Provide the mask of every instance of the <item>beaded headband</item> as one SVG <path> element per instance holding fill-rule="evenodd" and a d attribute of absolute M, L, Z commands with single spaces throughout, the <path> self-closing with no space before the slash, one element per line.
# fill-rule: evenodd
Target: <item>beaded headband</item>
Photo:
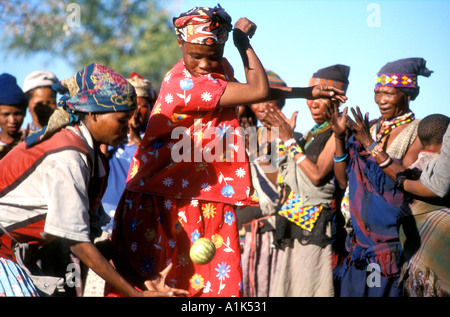
<path fill-rule="evenodd" d="M 376 77 L 376 86 L 385 86 L 409 88 L 418 88 L 417 83 L 417 76 L 413 74 L 385 73 L 378 73 Z"/>
<path fill-rule="evenodd" d="M 345 83 L 339 81 L 321 78 L 311 78 L 309 85 L 312 86 L 316 85 L 321 84 L 331 85 L 339 89 L 346 91 L 348 85 Z"/>

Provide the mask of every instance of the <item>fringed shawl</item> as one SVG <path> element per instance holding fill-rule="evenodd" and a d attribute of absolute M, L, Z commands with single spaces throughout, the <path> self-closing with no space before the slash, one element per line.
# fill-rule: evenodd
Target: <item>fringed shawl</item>
<path fill-rule="evenodd" d="M 397 228 L 397 221 L 398 211 L 403 199 L 403 194 L 399 191 L 394 190 L 394 182 L 385 174 L 372 157 L 364 152 L 360 152 L 361 148 L 359 142 L 351 142 L 349 151 L 350 157 L 350 162 L 348 170 L 349 176 L 349 199 L 351 216 L 355 234 L 351 247 L 351 261 L 375 262 L 381 264 L 381 271 L 387 275 L 396 274 L 398 270 L 401 248 Z"/>
<path fill-rule="evenodd" d="M 375 161 L 373 157 L 366 152 L 358 141 L 352 136 L 347 144 L 350 157 L 349 165 L 347 170 L 349 177 L 349 203 L 352 223 L 354 230 L 354 236 L 351 242 L 350 251 L 350 261 L 360 262 L 361 264 L 375 262 L 381 265 L 381 272 L 385 275 L 397 275 L 399 271 L 401 252 L 401 246 L 399 238 L 397 221 L 399 210 L 403 200 L 403 194 L 394 188 L 394 181 L 388 177 Z M 415 139 L 417 132 L 417 120 L 413 120 L 395 139 L 396 154 L 390 156 L 400 162 Z M 398 154 L 400 146 L 402 150 Z"/>

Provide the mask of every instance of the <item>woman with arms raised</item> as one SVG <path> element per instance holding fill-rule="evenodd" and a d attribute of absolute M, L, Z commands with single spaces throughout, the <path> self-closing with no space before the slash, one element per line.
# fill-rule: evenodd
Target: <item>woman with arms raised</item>
<path fill-rule="evenodd" d="M 399 209 L 403 200 L 403 194 L 394 188 L 395 175 L 406 168 L 416 160 L 421 147 L 417 134 L 418 122 L 410 108 L 410 100 L 414 100 L 420 92 L 417 83 L 417 75 L 429 76 L 431 72 L 425 67 L 426 61 L 421 58 L 407 58 L 388 63 L 378 72 L 375 88 L 375 101 L 379 106 L 381 117 L 370 122 L 367 114 L 363 117 L 358 106 L 356 112 L 353 108 L 354 122 L 347 114 L 347 107 L 340 115 L 337 108 L 333 107 L 329 122 L 336 136 L 336 157 L 347 157 L 334 165 L 335 176 L 340 187 L 348 189 L 348 206 L 354 233 L 349 244 L 350 253 L 340 273 L 341 283 L 341 296 L 402 296 L 403 292 L 398 284 L 400 259 L 402 254 L 397 225 Z M 353 135 L 345 145 L 344 141 L 347 128 Z M 368 273 L 378 274 L 375 279 Z"/>
<path fill-rule="evenodd" d="M 174 269 L 168 277 L 170 285 L 189 290 L 192 296 L 239 296 L 241 277 L 239 238 L 234 206 L 252 204 L 250 196 L 251 184 L 248 160 L 234 107 L 269 99 L 272 95 L 296 97 L 340 96 L 342 92 L 330 86 L 322 85 L 313 89 L 291 89 L 273 91 L 269 88 L 265 71 L 248 39 L 255 33 L 256 25 L 244 17 L 239 19 L 234 26 L 233 35 L 234 43 L 242 58 L 247 83 L 235 82 L 231 66 L 223 56 L 225 43 L 232 28 L 231 17 L 219 6 L 215 8 L 197 7 L 173 19 L 182 58 L 166 75 L 150 118 L 147 131 L 140 144 L 131 164 L 126 188 L 116 212 L 116 228 L 113 232 L 112 240 L 125 260 L 123 270 L 132 279 L 142 280 L 169 263 L 173 263 Z M 190 246 L 200 238 L 206 238 L 213 241 L 216 249 L 215 256 L 206 264 L 196 264 L 189 258 Z M 121 295 L 111 288 L 110 295 Z"/>

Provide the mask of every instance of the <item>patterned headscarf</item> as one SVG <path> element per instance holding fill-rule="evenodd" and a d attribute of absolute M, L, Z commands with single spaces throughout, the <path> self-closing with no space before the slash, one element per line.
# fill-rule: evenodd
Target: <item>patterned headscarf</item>
<path fill-rule="evenodd" d="M 283 81 L 279 75 L 272 71 L 267 69 L 265 69 L 266 74 L 268 79 L 269 86 L 281 86 L 285 87 L 287 86 L 285 82 Z"/>
<path fill-rule="evenodd" d="M 350 71 L 350 67 L 345 65 L 337 64 L 332 66 L 331 66 L 320 69 L 315 73 L 313 75 L 310 81 L 309 85 L 312 86 L 319 84 L 324 84 L 331 85 L 340 89 L 346 91 L 348 87 L 349 81 L 348 79 Z"/>
<path fill-rule="evenodd" d="M 232 30 L 231 18 L 222 7 L 219 5 L 213 8 L 205 7 L 196 7 L 182 14 L 178 17 L 173 18 L 173 22 L 178 39 L 179 38 L 185 42 L 196 44 L 212 45 L 215 44 L 224 44 L 228 38 L 228 33 Z"/>
<path fill-rule="evenodd" d="M 136 108 L 136 93 L 134 88 L 124 77 L 112 70 L 104 66 L 93 63 L 76 73 L 73 77 L 72 77 L 53 84 L 52 88 L 63 95 L 60 99 L 57 107 L 49 120 L 48 125 L 44 127 L 39 131 L 26 138 L 27 147 L 31 146 L 49 137 L 58 130 L 67 125 L 76 123 L 80 120 L 76 112 L 87 113 L 94 113 L 117 112 L 133 110 Z"/>
<path fill-rule="evenodd" d="M 270 70 L 266 69 L 265 70 L 268 80 L 269 86 L 272 87 L 284 87 L 288 86 L 286 84 L 281 78 L 278 74 Z M 285 99 L 280 99 L 276 100 L 276 104 L 280 110 L 281 109 L 285 106 Z"/>
<path fill-rule="evenodd" d="M 419 87 L 417 81 L 417 76 L 420 75 L 428 77 L 434 72 L 426 68 L 426 61 L 422 58 L 405 58 L 407 59 L 402 59 L 392 62 L 390 62 L 383 66 L 377 74 L 376 78 L 375 89 L 385 86 L 395 87 L 402 91 L 413 100 L 419 95 Z"/>
<path fill-rule="evenodd" d="M 150 98 L 148 99 L 156 100 L 156 92 L 154 88 L 152 86 L 149 80 L 146 79 L 141 75 L 135 72 L 130 73 L 130 78 L 127 79 L 129 83 L 131 83 L 134 87 L 135 88 L 137 97 Z"/>

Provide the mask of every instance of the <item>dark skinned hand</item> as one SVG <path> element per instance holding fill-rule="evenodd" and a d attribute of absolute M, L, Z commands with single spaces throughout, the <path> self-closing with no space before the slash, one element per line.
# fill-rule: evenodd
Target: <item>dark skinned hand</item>
<path fill-rule="evenodd" d="M 315 86 L 314 86 L 312 90 L 312 99 L 318 99 L 322 98 L 331 99 L 331 101 L 338 101 L 342 103 L 345 103 L 348 98 L 345 96 L 345 92 L 331 85 L 320 84 Z"/>
<path fill-rule="evenodd" d="M 347 126 L 352 132 L 355 138 L 366 148 L 370 146 L 374 142 L 370 134 L 369 117 L 367 112 L 364 117 L 360 110 L 359 106 L 357 106 L 355 111 L 352 107 L 351 110 L 355 120 L 354 122 L 348 115 L 347 118 Z"/>
<path fill-rule="evenodd" d="M 143 119 L 142 115 L 139 110 L 138 112 L 137 109 L 134 113 L 133 117 L 130 119 L 129 124 L 130 132 L 139 135 Z"/>
<path fill-rule="evenodd" d="M 178 295 L 188 295 L 191 293 L 185 290 L 169 287 L 165 282 L 166 277 L 172 268 L 173 264 L 171 262 L 164 270 L 158 274 L 154 275 L 148 280 L 143 283 L 147 288 L 145 292 L 152 296 L 172 297 Z"/>
<path fill-rule="evenodd" d="M 256 123 L 254 123 L 252 117 L 243 116 L 239 118 L 239 122 L 240 126 L 243 130 L 242 133 L 245 137 L 245 145 L 249 152 L 249 157 L 251 161 L 255 160 L 258 154 L 257 146 L 253 146 L 258 144 L 257 143 Z"/>
<path fill-rule="evenodd" d="M 245 47 L 249 42 L 248 38 L 252 38 L 255 33 L 257 28 L 256 24 L 246 18 L 241 18 L 235 23 L 233 31 L 233 40 L 236 47 Z"/>
<path fill-rule="evenodd" d="M 260 118 L 261 123 L 266 127 L 271 128 L 275 127 L 279 128 L 279 138 L 284 142 L 292 138 L 294 134 L 294 130 L 296 125 L 296 120 L 298 112 L 294 112 L 290 119 L 287 119 L 280 109 L 276 106 L 272 105 L 267 105 L 265 110 L 262 114 Z"/>
<path fill-rule="evenodd" d="M 236 23 L 235 22 L 234 29 L 237 29 L 241 31 L 247 36 L 251 38 L 252 38 L 256 31 L 257 25 L 245 17 L 241 17 Z"/>
<path fill-rule="evenodd" d="M 347 128 L 347 120 L 348 114 L 347 116 L 348 109 L 346 106 L 341 114 L 339 111 L 339 102 L 331 102 L 324 110 L 325 114 L 325 118 L 328 122 L 331 128 L 337 137 L 341 137 L 345 135 Z"/>

